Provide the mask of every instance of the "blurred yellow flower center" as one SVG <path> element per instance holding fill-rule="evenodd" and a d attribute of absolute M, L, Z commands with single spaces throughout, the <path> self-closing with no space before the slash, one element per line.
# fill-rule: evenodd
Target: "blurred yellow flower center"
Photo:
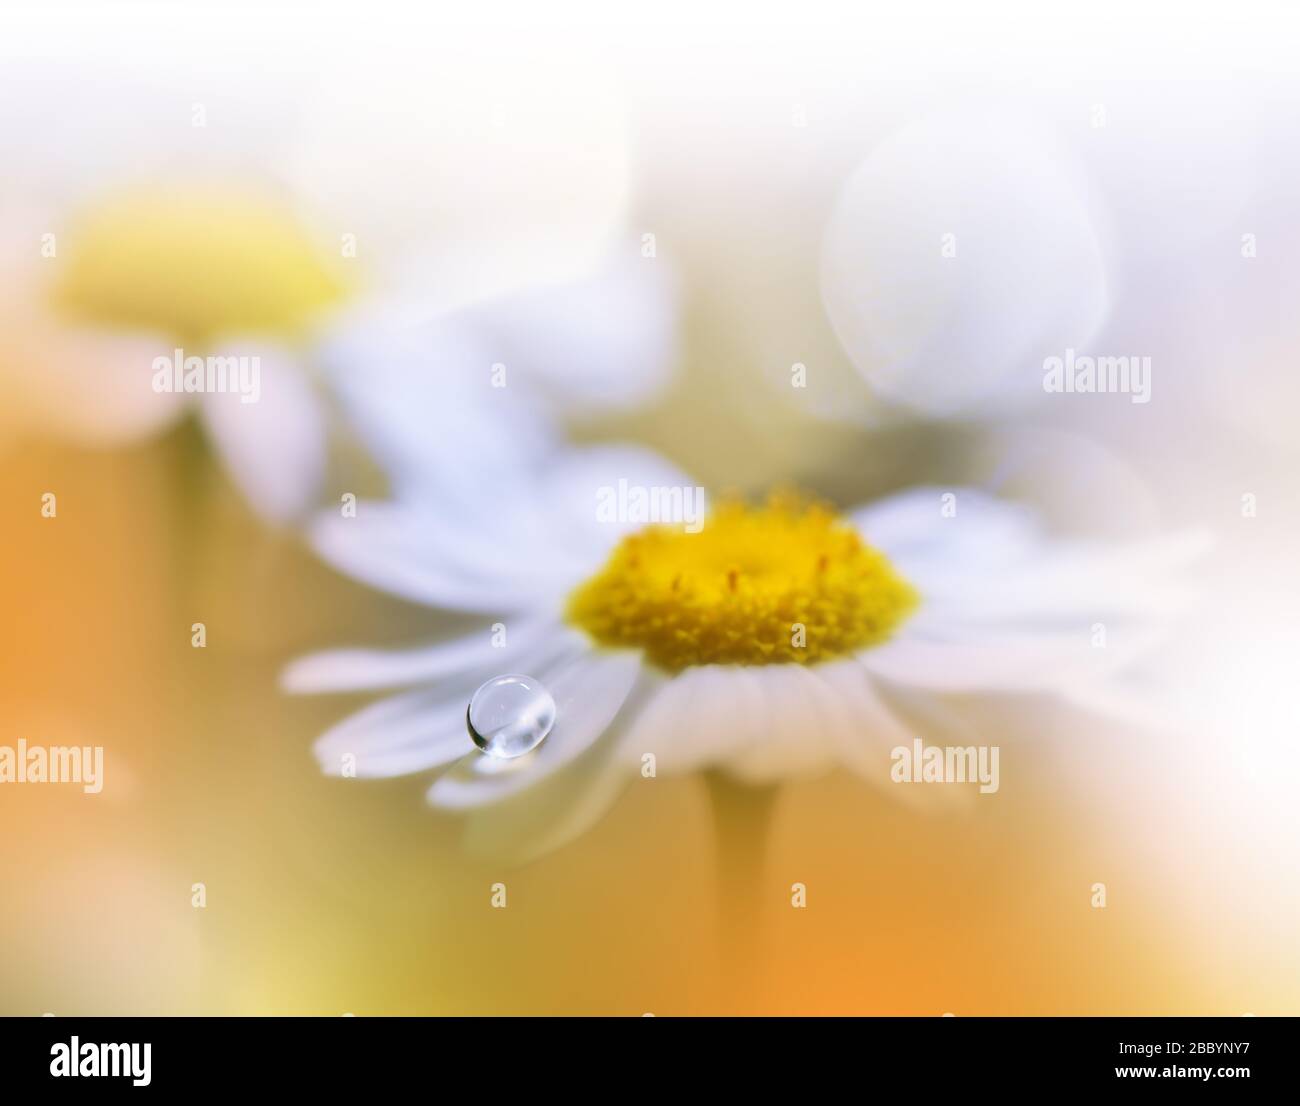
<path fill-rule="evenodd" d="M 642 648 L 650 661 L 669 671 L 710 663 L 753 665 L 780 663 L 810 664 L 843 656 L 884 642 L 917 605 L 918 595 L 883 555 L 863 542 L 857 531 L 824 506 L 781 495 L 759 509 L 732 502 L 719 506 L 697 533 L 658 524 L 623 539 L 603 568 L 574 591 L 567 605 L 567 619 L 603 646 Z"/>
<path fill-rule="evenodd" d="M 67 230 L 62 276 L 54 291 L 56 305 L 74 316 L 104 325 L 153 330 L 199 343 L 227 334 L 268 333 L 291 338 L 321 309 L 339 300 L 345 290 L 314 244 L 287 210 L 261 196 L 219 190 L 140 189 L 120 193 L 89 210 Z"/>

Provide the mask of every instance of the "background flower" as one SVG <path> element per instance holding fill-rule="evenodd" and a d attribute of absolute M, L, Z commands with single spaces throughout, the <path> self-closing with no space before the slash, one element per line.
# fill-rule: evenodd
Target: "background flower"
<path fill-rule="evenodd" d="M 263 381 L 257 404 L 218 394 L 192 399 L 230 474 L 255 508 L 277 523 L 299 518 L 318 495 L 326 467 L 328 411 L 318 394 L 316 338 L 338 312 L 400 311 L 430 317 L 519 291 L 590 277 L 619 231 L 627 197 L 625 120 L 607 71 L 579 56 L 539 88 L 534 60 L 521 56 L 505 69 L 486 69 L 453 51 L 442 57 L 425 42 L 395 47 L 382 98 L 392 108 L 378 121 L 348 81 L 347 43 L 331 38 L 304 45 L 293 22 L 267 21 L 265 35 L 251 45 L 226 25 L 178 55 L 168 47 L 165 19 L 150 35 L 107 17 L 60 29 L 58 57 L 36 59 L 26 50 L 51 28 L 29 11 L 23 31 L 10 39 L 0 126 L 15 157 L 3 188 L 5 220 L 0 249 L 7 341 L 0 346 L 0 384 L 10 397 L 5 419 L 11 436 L 54 431 L 93 443 L 115 443 L 166 428 L 190 405 L 185 397 L 152 389 L 154 359 L 188 345 L 187 355 L 260 357 Z M 244 80 L 231 83 L 224 67 L 231 53 L 250 60 Z M 263 67 L 251 58 L 293 54 L 295 64 Z M 542 358 L 552 377 L 565 375 L 565 361 Z"/>

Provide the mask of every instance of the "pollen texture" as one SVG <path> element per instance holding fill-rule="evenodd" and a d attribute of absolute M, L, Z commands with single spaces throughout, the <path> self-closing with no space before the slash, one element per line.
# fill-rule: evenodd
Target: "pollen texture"
<path fill-rule="evenodd" d="M 865 543 L 857 531 L 828 507 L 783 494 L 759 508 L 733 502 L 720 505 L 697 533 L 659 524 L 623 538 L 602 569 L 572 592 L 567 605 L 567 620 L 605 647 L 640 647 L 651 662 L 670 672 L 701 664 L 757 665 L 781 663 L 814 664 L 883 643 L 916 607 L 919 596 L 882 554 Z"/>

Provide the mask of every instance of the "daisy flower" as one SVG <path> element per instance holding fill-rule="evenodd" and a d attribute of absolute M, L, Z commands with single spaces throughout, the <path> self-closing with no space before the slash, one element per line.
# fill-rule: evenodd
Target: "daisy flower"
<path fill-rule="evenodd" d="M 532 856 L 557 846 L 591 825 L 637 776 L 718 770 L 742 782 L 763 784 L 844 767 L 902 797 L 915 790 L 890 784 L 891 750 L 938 729 L 971 744 L 952 696 L 1003 696 L 1095 686 L 1102 671 L 1151 643 L 1150 616 L 1178 598 L 1164 571 L 1190 551 L 1183 541 L 1104 549 L 1050 538 L 1029 509 L 970 489 L 917 488 L 846 513 L 790 494 L 777 494 L 760 506 L 723 500 L 699 526 L 610 520 L 597 506 L 610 487 L 691 488 L 686 477 L 658 455 L 621 445 L 538 453 L 508 480 L 475 485 L 468 495 L 396 477 L 393 501 L 360 504 L 355 518 L 320 517 L 310 535 L 318 553 L 342 573 L 416 603 L 478 615 L 482 626 L 464 637 L 403 651 L 347 649 L 300 658 L 285 673 L 286 688 L 296 692 L 354 692 L 404 688 L 338 723 L 316 742 L 316 754 L 325 773 L 373 778 L 437 771 L 426 798 L 435 809 L 468 813 L 470 841 Z M 557 704 L 554 728 L 537 749 L 508 761 L 479 753 L 466 730 L 467 703 L 482 682 L 508 672 L 540 679 Z M 1102 622 L 1111 636 L 1109 648 L 1097 649 L 1089 631 Z"/>
<path fill-rule="evenodd" d="M 323 26 L 305 43 L 300 19 L 270 16 L 254 40 L 218 20 L 199 41 L 165 15 L 145 29 L 93 13 L 71 28 L 33 11 L 21 15 L 0 42 L 0 136 L 13 156 L 0 190 L 0 440 L 47 432 L 95 445 L 135 440 L 165 430 L 188 412 L 197 417 L 229 475 L 255 509 L 272 522 L 295 522 L 314 504 L 325 470 L 330 411 L 320 374 L 320 342 L 358 317 L 409 306 L 480 336 L 527 311 L 526 289 L 543 289 L 536 309 L 607 310 L 613 327 L 626 314 L 624 302 L 577 303 L 617 243 L 627 199 L 628 138 L 622 103 L 604 66 L 566 54 L 554 79 L 538 82 L 536 58 L 479 57 L 418 34 L 385 50 L 383 71 L 355 64 L 356 39 L 343 27 Z M 256 388 L 176 391 L 156 362 L 192 358 L 257 361 Z M 499 361 L 523 371 L 489 340 L 483 370 Z M 506 315 L 485 321 L 483 305 L 501 301 Z M 573 359 L 557 358 L 545 368 L 558 376 Z"/>

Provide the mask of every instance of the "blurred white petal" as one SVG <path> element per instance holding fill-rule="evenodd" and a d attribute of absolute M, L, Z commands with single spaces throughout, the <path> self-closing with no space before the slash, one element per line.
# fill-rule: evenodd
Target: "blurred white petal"
<path fill-rule="evenodd" d="M 1208 536 L 1200 530 L 1140 541 L 1101 543 L 1049 538 L 1031 508 L 972 488 L 915 488 L 857 510 L 850 517 L 868 543 L 886 553 L 902 575 L 921 591 L 922 607 L 908 626 L 913 629 L 937 619 L 949 627 L 1031 620 L 1034 629 L 1060 628 L 1062 620 L 1071 619 L 1084 628 L 1094 621 L 1146 615 L 1178 606 L 1186 596 L 1186 586 L 1172 572 L 1187 566 L 1208 549 Z M 947 503 L 954 513 L 944 513 L 946 495 L 954 497 Z"/>
<path fill-rule="evenodd" d="M 1042 538 L 1041 523 L 1031 508 L 972 488 L 927 486 L 908 489 L 851 512 L 849 517 L 867 542 L 897 560 L 919 560 L 932 552 L 947 558 L 949 562 L 968 563 L 972 559 L 1005 563 L 1006 557 L 1024 558 Z"/>
<path fill-rule="evenodd" d="M 856 731 L 840 742 L 841 753 L 858 773 L 875 783 L 888 782 L 888 751 L 897 745 L 909 742 L 913 735 L 884 701 L 871 678 L 860 665 L 848 660 L 828 664 L 814 670 L 814 674 L 834 691 L 846 712 L 854 719 Z"/>
<path fill-rule="evenodd" d="M 153 358 L 171 353 L 168 341 L 154 336 L 82 328 L 36 329 L 42 324 L 30 315 L 20 330 L 11 332 L 0 355 L 0 377 L 9 395 L 9 417 L 15 420 L 18 431 L 54 433 L 97 445 L 116 445 L 165 428 L 182 413 L 190 397 L 153 390 Z"/>
<path fill-rule="evenodd" d="M 719 665 L 690 667 L 665 681 L 632 724 L 620 745 L 631 771 L 647 753 L 656 757 L 656 770 L 670 775 L 693 771 L 740 753 L 757 734 L 766 731 L 760 688 L 754 676 L 743 669 Z"/>
<path fill-rule="evenodd" d="M 515 535 L 515 543 L 497 543 L 489 536 L 438 519 L 431 511 L 400 503 L 359 501 L 355 517 L 344 517 L 337 510 L 319 514 L 310 527 L 310 539 L 318 554 L 335 568 L 375 587 L 419 603 L 456 610 L 499 612 L 537 607 L 541 596 L 553 601 L 571 575 L 571 568 L 554 547 L 535 546 L 524 531 Z"/>
<path fill-rule="evenodd" d="M 1076 641 L 1056 641 L 1053 649 L 1044 641 L 1030 638 L 1000 642 L 986 639 L 964 643 L 923 640 L 906 634 L 859 655 L 860 662 L 872 674 L 905 686 L 919 686 L 947 692 L 994 691 L 1024 691 L 1057 688 L 1084 679 L 1095 664 L 1110 658 L 1106 650 L 1091 648 L 1086 626 L 1081 626 Z"/>
<path fill-rule="evenodd" d="M 610 444 L 561 450 L 539 473 L 538 488 L 531 501 L 558 546 L 589 567 L 593 555 L 601 556 L 626 534 L 642 528 L 648 521 L 692 522 L 688 517 L 681 520 L 633 518 L 634 511 L 602 510 L 602 506 L 617 508 L 621 481 L 629 489 L 680 489 L 683 514 L 698 512 L 698 521 L 702 522 L 707 506 L 702 490 L 671 462 L 650 449 L 632 445 Z"/>
<path fill-rule="evenodd" d="M 896 784 L 891 778 L 892 750 L 900 746 L 910 748 L 915 738 L 963 745 L 980 743 L 976 737 L 961 728 L 956 718 L 946 718 L 947 726 L 919 725 L 916 714 L 902 712 L 898 699 L 884 682 L 876 679 L 853 659 L 816 667 L 810 673 L 830 690 L 831 700 L 848 720 L 830 732 L 841 761 L 862 779 L 887 791 L 891 799 L 923 807 L 959 805 L 970 798 L 959 788 L 922 788 Z M 928 692 L 922 708 L 930 723 L 942 715 L 943 709 Z"/>
<path fill-rule="evenodd" d="M 467 313 L 467 322 L 478 331 L 493 360 L 522 375 L 524 383 L 560 415 L 625 407 L 645 402 L 661 390 L 670 375 L 677 352 L 677 311 L 675 289 L 665 261 L 642 257 L 636 245 L 630 243 L 604 262 L 600 269 L 579 282 L 523 292 Z"/>
<path fill-rule="evenodd" d="M 251 341 L 230 343 L 214 356 L 233 358 L 259 358 L 260 395 L 255 402 L 243 403 L 243 396 L 234 391 L 202 395 L 201 417 L 226 469 L 253 508 L 267 520 L 282 524 L 298 520 L 317 502 L 326 463 L 326 423 L 323 403 L 305 374 L 296 355 L 286 350 Z"/>
<path fill-rule="evenodd" d="M 557 432 L 524 389 L 509 386 L 508 368 L 504 387 L 494 385 L 496 357 L 470 328 L 449 320 L 418 322 L 405 313 L 396 316 L 370 315 L 352 319 L 325 342 L 320 356 L 356 430 L 390 476 L 396 495 L 432 499 L 443 508 L 474 514 L 499 512 L 503 499 L 519 489 L 518 478 L 525 476 L 557 445 Z"/>
<path fill-rule="evenodd" d="M 344 757 L 353 757 L 356 777 L 386 777 L 421 771 L 452 762 L 475 748 L 466 728 L 465 715 L 469 692 L 462 685 L 432 690 L 424 689 L 380 700 L 347 717 L 322 735 L 315 744 L 315 754 L 324 772 L 333 775 L 344 775 Z"/>
<path fill-rule="evenodd" d="M 498 646 L 492 626 L 486 626 L 471 635 L 420 648 L 385 650 L 355 648 L 330 650 L 302 657 L 291 663 L 282 674 L 281 684 L 287 691 L 301 694 L 368 690 L 426 682 L 495 666 L 502 671 L 529 671 L 535 657 L 554 650 L 556 636 L 562 636 L 561 627 L 551 619 L 513 620 L 505 630 L 504 639 Z"/>
<path fill-rule="evenodd" d="M 748 668 L 740 670 L 754 683 L 761 701 L 758 723 L 746 736 L 746 741 L 736 752 L 718 759 L 734 777 L 752 784 L 762 784 L 788 779 L 810 778 L 828 770 L 836 764 L 835 750 L 829 741 L 831 725 L 824 713 L 819 686 L 807 679 L 808 672 L 802 665 L 767 665 L 760 673 Z"/>

